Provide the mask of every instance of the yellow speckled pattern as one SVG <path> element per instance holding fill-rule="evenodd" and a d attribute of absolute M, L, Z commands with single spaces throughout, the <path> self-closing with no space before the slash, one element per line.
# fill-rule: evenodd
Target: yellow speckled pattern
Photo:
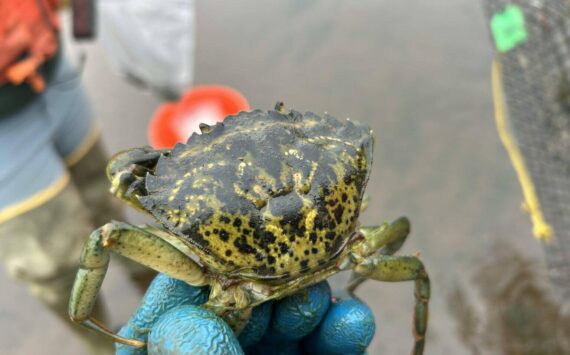
<path fill-rule="evenodd" d="M 164 227 L 194 247 L 202 263 L 217 272 L 257 279 L 289 280 L 297 275 L 325 267 L 338 255 L 355 229 L 361 202 L 372 161 L 373 137 L 369 128 L 348 120 L 341 122 L 327 115 L 320 117 L 311 113 L 265 111 L 258 110 L 227 117 L 224 122 L 205 129 L 203 134 L 194 134 L 186 144 L 179 144 L 171 151 L 163 151 L 159 158 L 146 148 L 130 150 L 113 158 L 123 164 L 111 163 L 114 170 L 131 172 L 116 178 L 129 185 L 115 188 L 125 192 L 123 198 L 140 206 L 162 223 Z M 146 155 L 152 157 L 151 163 L 139 157 Z M 131 156 L 137 157 L 134 167 Z M 138 165 L 145 167 L 137 170 Z"/>

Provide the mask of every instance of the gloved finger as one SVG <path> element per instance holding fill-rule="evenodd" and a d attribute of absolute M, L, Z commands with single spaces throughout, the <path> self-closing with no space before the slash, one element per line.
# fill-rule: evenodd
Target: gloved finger
<path fill-rule="evenodd" d="M 266 332 L 268 328 L 271 316 L 273 302 L 266 302 L 256 307 L 252 311 L 252 315 L 249 321 L 238 337 L 239 342 L 243 348 L 258 343 Z"/>
<path fill-rule="evenodd" d="M 265 337 L 271 340 L 298 340 L 305 336 L 315 329 L 327 311 L 330 303 L 331 291 L 327 282 L 323 281 L 298 292 L 275 303 L 269 330 Z"/>
<path fill-rule="evenodd" d="M 120 330 L 119 335 L 126 337 L 146 341 L 150 330 L 162 314 L 180 305 L 189 304 L 202 304 L 207 300 L 208 294 L 208 287 L 194 287 L 163 274 L 159 274 L 152 282 L 144 296 L 139 306 L 127 324 Z M 139 349 L 129 346 L 116 343 L 116 355 L 141 355 L 146 354 L 146 349 Z"/>
<path fill-rule="evenodd" d="M 196 305 L 184 305 L 172 309 L 160 317 L 152 329 L 148 338 L 148 353 L 152 355 L 159 354 L 164 355 L 199 354 L 218 355 L 240 355 L 244 354 L 235 335 L 230 327 L 220 318 L 210 311 Z"/>
<path fill-rule="evenodd" d="M 335 295 L 328 311 L 318 328 L 305 339 L 303 343 L 304 350 L 309 354 L 320 354 L 341 355 L 363 354 L 369 345 L 375 333 L 375 324 L 372 312 L 366 304 L 359 300 L 345 295 L 338 297 Z"/>

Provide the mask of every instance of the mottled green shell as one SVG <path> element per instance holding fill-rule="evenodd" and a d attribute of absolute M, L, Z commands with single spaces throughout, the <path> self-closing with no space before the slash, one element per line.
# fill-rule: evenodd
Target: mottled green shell
<path fill-rule="evenodd" d="M 347 120 L 341 122 L 330 116 L 320 117 L 311 113 L 302 114 L 294 111 L 288 114 L 272 111 L 255 110 L 228 117 L 205 133 L 192 135 L 186 144 L 178 144 L 168 156 L 161 157 L 153 174 L 146 177 L 147 195 L 139 198 L 141 204 L 169 230 L 198 248 L 203 254 L 209 267 L 219 272 L 259 279 L 290 279 L 300 274 L 328 265 L 343 248 L 356 227 L 360 205 L 372 161 L 373 137 L 369 128 Z"/>

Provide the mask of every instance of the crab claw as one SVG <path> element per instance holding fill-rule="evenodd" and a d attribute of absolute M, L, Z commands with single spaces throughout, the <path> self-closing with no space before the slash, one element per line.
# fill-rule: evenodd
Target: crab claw
<path fill-rule="evenodd" d="M 136 208 L 142 209 L 137 197 L 145 194 L 146 190 L 144 180 L 147 173 L 153 173 L 156 165 L 160 156 L 169 154 L 171 150 L 155 150 L 147 145 L 146 147 L 136 148 L 123 151 L 118 153 L 112 157 L 107 166 L 106 171 L 107 176 L 111 184 L 110 190 L 115 196 Z"/>

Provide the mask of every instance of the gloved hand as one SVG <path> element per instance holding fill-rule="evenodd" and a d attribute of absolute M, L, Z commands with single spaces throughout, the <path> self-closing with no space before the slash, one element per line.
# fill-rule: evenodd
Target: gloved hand
<path fill-rule="evenodd" d="M 330 286 L 325 282 L 319 283 L 286 298 L 273 302 L 267 302 L 253 309 L 252 317 L 238 338 L 222 319 L 206 309 L 198 306 L 206 301 L 208 296 L 208 287 L 196 288 L 162 274 L 154 279 L 141 304 L 130 320 L 121 330 L 119 334 L 125 337 L 147 341 L 147 349 L 138 349 L 117 343 L 117 355 L 172 354 L 218 354 L 222 355 L 239 354 L 363 354 L 374 336 L 375 328 L 373 316 L 369 308 L 362 302 L 347 295 L 331 297 Z"/>

